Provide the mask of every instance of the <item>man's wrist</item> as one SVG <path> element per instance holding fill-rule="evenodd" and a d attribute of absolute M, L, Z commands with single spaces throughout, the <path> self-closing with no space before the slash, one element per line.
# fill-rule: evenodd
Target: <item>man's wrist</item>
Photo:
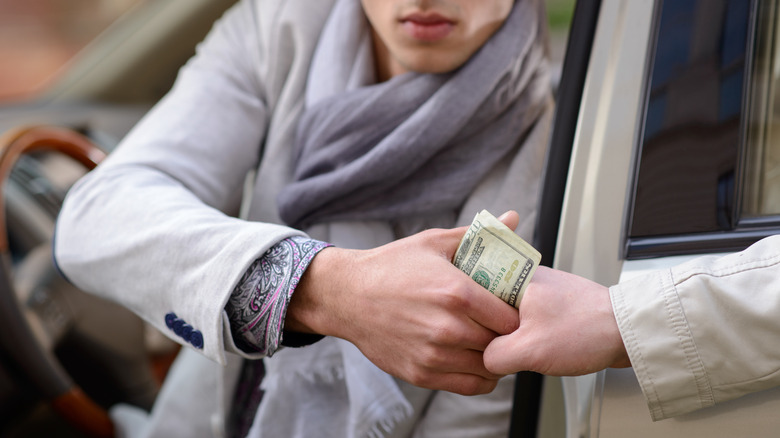
<path fill-rule="evenodd" d="M 225 308 L 230 321 L 233 338 L 237 346 L 244 351 L 272 355 L 283 341 L 284 317 L 291 297 L 308 265 L 316 254 L 329 244 L 305 237 L 296 236 L 284 240 L 278 243 L 252 264 L 231 295 Z M 302 338 L 298 340 L 291 339 L 284 345 L 294 345 L 313 342 L 318 339 Z"/>
<path fill-rule="evenodd" d="M 333 247 L 329 247 L 318 252 L 311 261 L 302 276 L 288 306 L 285 318 L 285 330 L 302 333 L 317 334 L 331 336 L 339 336 L 338 324 L 333 323 L 337 316 L 345 311 L 340 302 L 340 292 L 346 285 L 340 285 L 343 281 L 343 267 L 349 265 L 350 256 L 354 251 Z"/>

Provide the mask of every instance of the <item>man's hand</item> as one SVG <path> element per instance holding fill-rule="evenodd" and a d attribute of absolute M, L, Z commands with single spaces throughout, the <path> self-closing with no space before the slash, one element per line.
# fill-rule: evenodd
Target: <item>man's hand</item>
<path fill-rule="evenodd" d="M 578 276 L 540 266 L 528 286 L 519 308 L 520 326 L 514 333 L 496 338 L 490 344 L 484 354 L 487 369 L 498 374 L 504 374 L 527 370 L 549 375 L 582 375 L 598 371 L 608 367 L 628 367 L 630 363 L 612 309 L 608 288 Z"/>
<path fill-rule="evenodd" d="M 355 344 L 371 361 L 388 373 L 418 386 L 469 395 L 491 392 L 502 375 L 491 373 L 484 367 L 483 350 L 497 335 L 510 333 L 518 327 L 517 311 L 484 289 L 450 262 L 467 227 L 448 230 L 428 230 L 374 249 L 365 251 L 328 248 L 320 252 L 309 266 L 294 294 L 285 319 L 285 329 L 316 333 L 343 338 Z M 502 218 L 510 226 L 516 226 L 517 218 L 516 214 Z"/>

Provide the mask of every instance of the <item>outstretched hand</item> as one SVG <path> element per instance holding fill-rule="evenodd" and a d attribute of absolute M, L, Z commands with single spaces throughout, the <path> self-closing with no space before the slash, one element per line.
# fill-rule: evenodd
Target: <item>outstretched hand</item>
<path fill-rule="evenodd" d="M 513 333 L 498 337 L 489 344 L 484 354 L 485 364 L 489 371 L 499 374 L 506 374 L 521 371 L 533 371 L 549 375 L 583 375 L 611 367 L 626 367 L 631 365 L 626 352 L 612 309 L 608 288 L 576 275 L 539 266 L 522 299 L 519 310 L 521 326 Z"/>
<path fill-rule="evenodd" d="M 496 336 L 513 332 L 518 326 L 517 311 L 484 289 L 450 263 L 467 227 L 428 230 L 371 250 L 324 249 L 315 257 L 297 287 L 288 311 L 285 324 L 287 329 L 337 336 L 352 342 L 375 364 L 388 373 L 418 386 L 469 395 L 491 392 L 503 374 L 489 372 L 484 366 L 483 351 Z M 517 213 L 511 213 L 500 218 L 511 227 L 517 226 Z"/>

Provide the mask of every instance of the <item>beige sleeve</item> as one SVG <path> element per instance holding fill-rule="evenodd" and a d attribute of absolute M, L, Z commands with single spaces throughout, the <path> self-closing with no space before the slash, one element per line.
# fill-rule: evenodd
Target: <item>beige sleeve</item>
<path fill-rule="evenodd" d="M 721 257 L 702 257 L 666 270 L 656 271 L 611 287 L 610 292 L 614 310 L 624 342 L 653 419 L 658 420 L 682 414 L 780 384 L 780 349 L 772 348 L 780 335 L 780 236 L 771 236 L 740 252 Z"/>

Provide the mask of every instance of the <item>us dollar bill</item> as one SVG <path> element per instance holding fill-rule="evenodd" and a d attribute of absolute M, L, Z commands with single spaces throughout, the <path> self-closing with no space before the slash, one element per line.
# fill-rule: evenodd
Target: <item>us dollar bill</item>
<path fill-rule="evenodd" d="M 464 272 L 480 285 L 512 306 L 518 308 L 525 290 L 541 260 L 541 254 L 534 248 L 486 210 L 482 210 L 476 216 L 460 243 L 453 260 L 453 264 Z"/>

